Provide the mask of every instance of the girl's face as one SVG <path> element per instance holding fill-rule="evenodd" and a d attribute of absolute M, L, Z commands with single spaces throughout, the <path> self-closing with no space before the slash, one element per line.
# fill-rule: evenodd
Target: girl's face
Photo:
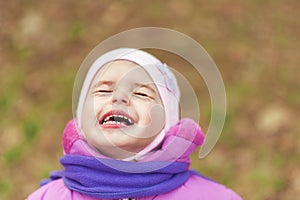
<path fill-rule="evenodd" d="M 120 159 L 125 158 L 139 152 L 152 142 L 155 137 L 161 131 L 164 126 L 165 119 L 163 106 L 157 89 L 151 78 L 143 68 L 131 62 L 119 60 L 106 64 L 98 73 L 93 81 L 86 98 L 83 110 L 83 120 L 82 125 L 85 136 L 88 143 L 97 148 L 103 154 L 110 157 Z"/>

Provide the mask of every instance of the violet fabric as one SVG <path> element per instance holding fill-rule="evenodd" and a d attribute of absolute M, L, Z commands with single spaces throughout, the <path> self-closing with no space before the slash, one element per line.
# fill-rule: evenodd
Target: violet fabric
<path fill-rule="evenodd" d="M 139 197 L 151 196 L 169 192 L 177 188 L 185 182 L 193 172 L 188 170 L 188 164 L 181 162 L 172 162 L 167 165 L 161 162 L 146 162 L 136 163 L 117 160 L 102 159 L 77 155 L 66 155 L 60 160 L 65 169 L 64 171 L 56 172 L 51 175 L 52 180 L 63 178 L 65 185 L 70 189 L 88 195 L 99 198 L 118 198 Z M 142 169 L 146 171 L 138 173 L 131 173 L 139 170 Z M 106 165 L 109 163 L 110 166 Z M 44 184 L 48 182 L 43 182 Z"/>
<path fill-rule="evenodd" d="M 184 199 L 195 200 L 239 200 L 241 199 L 236 193 L 222 185 L 203 177 L 188 169 L 190 163 L 189 156 L 204 140 L 204 136 L 201 130 L 196 123 L 188 119 L 184 119 L 170 129 L 165 138 L 161 147 L 150 153 L 143 158 L 138 162 L 118 161 L 103 157 L 99 152 L 93 152 L 93 150 L 77 133 L 76 123 L 72 121 L 68 124 L 64 132 L 63 138 L 64 150 L 66 154 L 61 161 L 65 168 L 65 172 L 53 173 L 54 180 L 44 185 L 29 196 L 27 200 L 60 200 L 64 199 L 77 200 L 115 199 L 130 198 L 138 200 L 148 200 L 152 199 L 159 200 L 180 200 Z M 98 178 L 103 178 L 111 185 L 103 185 L 103 191 L 113 194 L 113 190 L 115 193 L 118 186 L 123 193 L 128 192 L 128 195 L 113 196 L 97 196 L 85 193 L 68 185 L 71 179 L 67 180 L 69 177 L 80 177 L 79 180 L 85 180 L 81 183 L 76 181 L 75 187 L 88 187 L 87 190 L 98 193 L 97 187 L 102 187 L 97 185 L 99 182 Z M 109 169 L 106 176 L 100 175 L 98 168 L 105 169 L 101 163 L 95 164 L 94 159 L 100 159 L 103 161 L 111 160 L 107 163 L 115 163 L 123 167 L 122 169 L 133 168 L 126 173 L 122 171 L 116 171 Z M 117 176 L 124 174 L 128 173 L 128 177 L 124 177 L 124 183 L 128 183 L 132 176 L 132 185 L 123 186 Z M 174 174 L 178 175 L 180 184 L 175 185 L 175 181 L 168 185 L 168 180 L 174 180 Z M 134 191 L 141 191 L 145 188 L 155 188 L 151 192 L 142 194 Z M 159 169 L 154 165 L 158 164 L 167 163 L 171 165 L 166 165 Z M 86 166 L 93 166 L 92 170 L 86 173 Z M 88 183 L 92 178 L 91 176 L 97 177 L 92 182 Z M 135 173 L 132 171 L 137 171 L 143 174 Z M 84 167 L 80 166 L 84 161 Z M 64 176 L 68 178 L 60 178 L 60 176 Z M 141 175 L 139 179 L 135 177 Z M 185 175 L 188 176 L 185 181 Z M 154 176 L 156 173 L 160 174 Z"/>

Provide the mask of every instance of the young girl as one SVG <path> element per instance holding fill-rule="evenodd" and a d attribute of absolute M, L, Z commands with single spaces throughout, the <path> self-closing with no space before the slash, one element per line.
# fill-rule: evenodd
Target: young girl
<path fill-rule="evenodd" d="M 179 104 L 180 92 L 175 78 L 167 66 L 151 55 L 141 50 L 121 48 L 106 53 L 97 59 L 90 68 L 86 76 L 77 102 L 75 118 L 68 123 L 63 134 L 63 141 L 64 155 L 60 161 L 63 166 L 64 170 L 51 173 L 50 179 L 42 181 L 40 188 L 29 196 L 27 200 L 49 200 L 70 199 L 74 200 L 85 199 L 91 200 L 102 199 L 168 200 L 166 199 L 179 200 L 185 199 L 192 200 L 237 200 L 242 199 L 231 190 L 189 169 L 190 161 L 189 156 L 204 140 L 204 135 L 196 123 L 189 119 L 179 119 Z"/>

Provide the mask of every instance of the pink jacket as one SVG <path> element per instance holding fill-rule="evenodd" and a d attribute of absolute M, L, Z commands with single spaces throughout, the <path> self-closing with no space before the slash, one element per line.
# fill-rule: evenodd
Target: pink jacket
<path fill-rule="evenodd" d="M 160 149 L 158 149 L 150 153 L 138 162 L 157 161 L 173 161 L 190 163 L 189 155 L 204 141 L 204 136 L 197 124 L 196 124 L 191 120 L 185 119 L 182 120 L 169 131 L 166 136 Z M 176 189 L 166 193 L 142 198 L 132 198 L 136 200 L 181 200 L 185 199 L 192 200 L 241 200 L 241 197 L 231 190 L 220 184 L 198 175 L 192 175 L 185 183 Z M 64 183 L 62 179 L 58 179 L 47 184 L 41 187 L 33 193 L 26 199 L 31 200 L 95 200 L 98 198 L 91 197 L 69 189 Z M 90 156 L 105 157 L 92 149 L 79 135 L 76 130 L 76 126 L 74 120 L 71 120 L 67 125 L 64 131 L 63 140 L 63 145 L 65 154 L 76 154 L 86 156 Z"/>

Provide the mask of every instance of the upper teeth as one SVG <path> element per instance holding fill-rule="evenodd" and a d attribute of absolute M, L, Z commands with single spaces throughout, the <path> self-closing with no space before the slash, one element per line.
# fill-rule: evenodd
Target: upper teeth
<path fill-rule="evenodd" d="M 107 123 L 112 124 L 121 124 L 121 122 L 117 121 L 112 121 L 109 119 L 114 118 L 121 118 L 127 121 L 131 124 L 132 124 L 132 120 L 126 117 L 127 116 L 119 115 L 110 115 L 108 116 L 104 119 L 102 124 L 109 124 Z"/>

